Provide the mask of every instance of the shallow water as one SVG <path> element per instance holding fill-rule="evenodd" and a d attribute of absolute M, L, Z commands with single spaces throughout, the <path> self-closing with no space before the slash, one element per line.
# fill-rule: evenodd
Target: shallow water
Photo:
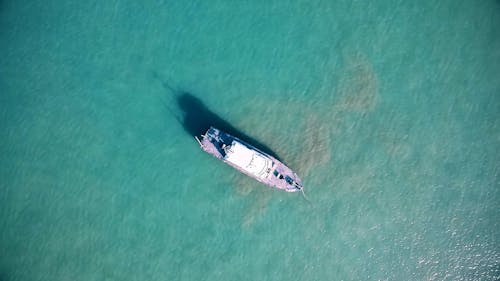
<path fill-rule="evenodd" d="M 499 171 L 500 109 L 500 3 L 496 1 L 379 1 L 372 3 L 349 1 L 252 1 L 246 4 L 229 1 L 163 1 L 140 3 L 132 1 L 32 2 L 0 1 L 0 113 L 1 117 L 0 176 L 0 281 L 13 280 L 496 280 L 500 278 Z M 272 190 L 240 174 L 200 151 L 192 136 L 193 130 L 208 121 L 224 125 L 270 150 L 301 174 L 311 205 L 299 195 Z"/>

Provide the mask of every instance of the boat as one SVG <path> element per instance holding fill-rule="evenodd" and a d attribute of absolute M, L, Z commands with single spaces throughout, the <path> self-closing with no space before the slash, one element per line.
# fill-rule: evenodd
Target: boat
<path fill-rule="evenodd" d="M 260 182 L 272 187 L 288 192 L 292 192 L 303 191 L 302 181 L 297 174 L 283 163 L 274 157 L 245 142 L 238 138 L 211 126 L 205 134 L 201 135 L 201 139 L 196 136 L 195 137 L 202 149 L 209 154 L 231 166 L 247 176 L 251 177 Z"/>

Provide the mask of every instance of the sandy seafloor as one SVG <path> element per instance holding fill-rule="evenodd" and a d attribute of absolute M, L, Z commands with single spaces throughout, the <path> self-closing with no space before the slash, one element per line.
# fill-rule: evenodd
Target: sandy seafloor
<path fill-rule="evenodd" d="M 242 280 L 500 280 L 500 2 L 464 0 L 380 1 L 26 1 L 2 0 L 0 8 L 0 280 Z M 269 189 L 201 152 L 190 133 L 201 108 L 268 147 L 302 176 L 311 205 L 299 195 Z"/>

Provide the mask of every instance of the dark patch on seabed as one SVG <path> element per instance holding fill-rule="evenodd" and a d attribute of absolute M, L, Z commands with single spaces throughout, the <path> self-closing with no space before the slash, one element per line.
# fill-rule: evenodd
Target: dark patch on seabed
<path fill-rule="evenodd" d="M 258 149 L 259 149 L 280 160 L 276 153 L 266 145 L 236 128 L 212 111 L 197 97 L 186 91 L 175 89 L 162 79 L 157 73 L 153 72 L 153 76 L 160 81 L 163 87 L 168 91 L 174 94 L 179 108 L 183 113 L 183 117 L 181 118 L 177 117 L 167 105 L 167 109 L 175 116 L 177 120 L 188 134 L 192 136 L 199 136 L 207 131 L 210 126 L 212 126 L 241 139 L 249 143 Z"/>

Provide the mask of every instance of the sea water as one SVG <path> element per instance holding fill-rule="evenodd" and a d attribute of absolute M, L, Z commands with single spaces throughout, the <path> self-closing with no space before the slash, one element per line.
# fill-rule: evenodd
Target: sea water
<path fill-rule="evenodd" d="M 20 1 L 0 0 L 0 280 L 445 280 L 498 280 L 500 276 L 500 118 L 500 2 L 491 0 L 400 1 L 396 0 L 364 1 Z M 226 166 L 200 150 L 190 129 L 199 116 L 196 107 L 204 109 L 271 149 L 301 176 L 310 204 L 298 193 L 292 194 L 270 189 Z M 196 103 L 180 103 L 186 94 Z"/>

